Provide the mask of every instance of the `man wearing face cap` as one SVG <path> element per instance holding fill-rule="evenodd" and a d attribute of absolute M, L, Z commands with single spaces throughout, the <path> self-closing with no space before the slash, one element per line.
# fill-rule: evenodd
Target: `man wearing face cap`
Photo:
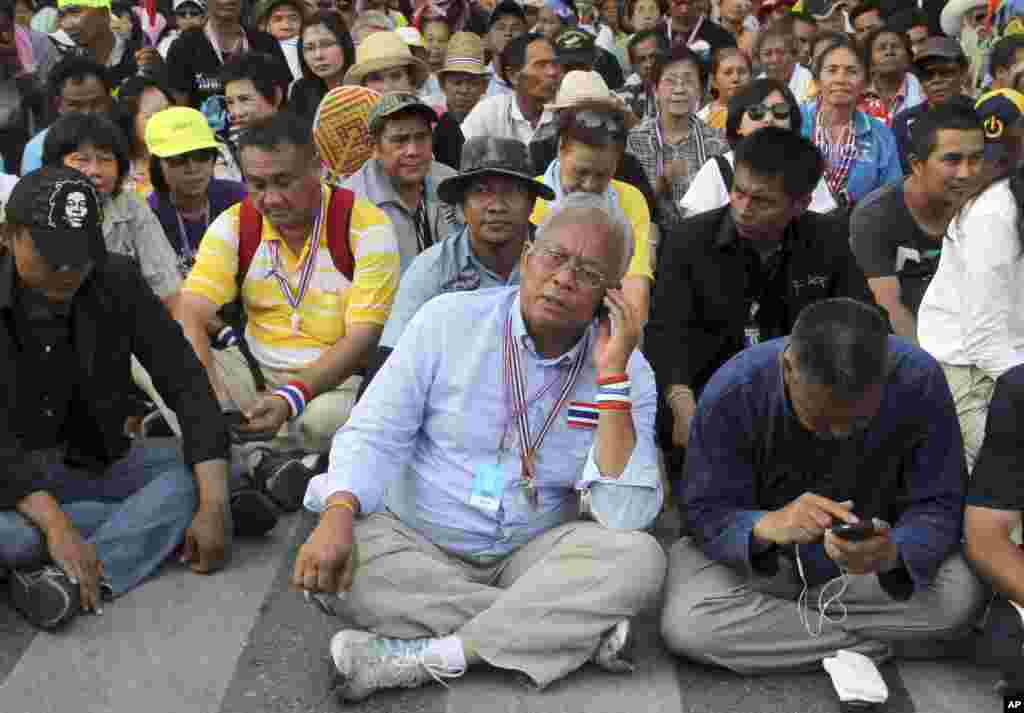
<path fill-rule="evenodd" d="M 101 613 L 102 603 L 129 591 L 149 576 L 182 544 L 182 557 L 199 573 L 220 568 L 228 554 L 227 479 L 228 436 L 205 372 L 177 325 L 128 258 L 105 253 L 100 202 L 89 178 L 65 167 L 47 167 L 27 175 L 16 185 L 7 203 L 0 261 L 0 386 L 7 399 L 0 416 L 0 466 L 7 476 L 0 483 L 0 569 L 7 570 L 12 605 L 35 625 L 50 629 L 66 623 L 82 610 Z M 184 427 L 183 459 L 175 449 L 131 443 L 122 431 L 130 406 L 132 353 L 136 356 Z"/>

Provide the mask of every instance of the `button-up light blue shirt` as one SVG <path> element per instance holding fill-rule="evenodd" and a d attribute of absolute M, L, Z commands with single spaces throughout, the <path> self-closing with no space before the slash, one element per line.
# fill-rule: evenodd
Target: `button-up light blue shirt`
<path fill-rule="evenodd" d="M 518 265 L 506 280 L 485 266 L 477 257 L 473 249 L 468 225 L 455 234 L 432 246 L 417 256 L 402 277 L 396 297 L 379 343 L 380 347 L 393 348 L 411 319 L 424 304 L 436 296 L 446 293 L 516 285 L 520 283 Z"/>
<path fill-rule="evenodd" d="M 599 522 L 617 529 L 649 528 L 663 504 L 654 439 L 656 388 L 652 369 L 638 349 L 628 361 L 636 445 L 622 474 L 616 479 L 602 477 L 594 460 L 595 428 L 571 427 L 563 406 L 536 457 L 539 506 L 535 511 L 526 501 L 520 483 L 518 431 L 505 398 L 503 338 L 506 321 L 511 309 L 513 338 L 519 346 L 529 401 L 553 379 L 557 384 L 528 406 L 531 437 L 535 439 L 558 397 L 560 383 L 580 349 L 592 350 L 592 326 L 572 350 L 552 360 L 539 357 L 525 327 L 516 286 L 441 295 L 422 307 L 408 325 L 397 345 L 333 441 L 328 472 L 311 480 L 304 502 L 308 509 L 321 512 L 331 494 L 347 490 L 358 497 L 364 514 L 386 508 L 441 548 L 463 557 L 483 561 L 508 555 L 543 532 L 578 517 L 576 490 L 590 488 L 592 511 Z M 506 476 L 498 512 L 490 513 L 469 505 L 475 472 L 498 463 Z M 592 404 L 596 401 L 596 372 L 590 352 L 568 401 Z M 499 444 L 505 431 L 506 452 L 499 460 Z"/>

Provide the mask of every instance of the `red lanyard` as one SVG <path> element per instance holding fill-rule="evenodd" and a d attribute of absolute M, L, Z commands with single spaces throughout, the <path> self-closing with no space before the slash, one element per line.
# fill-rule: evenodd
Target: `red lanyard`
<path fill-rule="evenodd" d="M 512 334 L 512 310 L 510 310 L 506 323 L 504 346 L 505 357 L 504 380 L 506 393 L 511 395 L 514 417 L 518 425 L 522 466 L 521 481 L 531 506 L 536 508 L 537 500 L 535 462 L 536 454 L 573 390 L 581 372 L 586 357 L 588 342 L 586 338 L 581 345 L 569 372 L 564 381 L 557 400 L 536 439 L 531 441 L 529 419 L 526 395 L 526 378 L 521 361 L 520 349 Z"/>
<path fill-rule="evenodd" d="M 855 134 L 852 119 L 845 129 L 846 133 L 845 141 L 833 142 L 828 131 L 820 121 L 816 122 L 814 142 L 822 153 L 825 160 L 825 168 L 824 177 L 829 188 L 834 197 L 838 199 L 845 197 L 849 201 L 847 186 L 849 176 L 857 151 Z"/>

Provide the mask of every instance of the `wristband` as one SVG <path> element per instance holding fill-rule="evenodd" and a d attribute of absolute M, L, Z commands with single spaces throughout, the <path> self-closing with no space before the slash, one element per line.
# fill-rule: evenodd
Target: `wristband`
<path fill-rule="evenodd" d="M 290 411 L 290 420 L 294 420 L 300 416 L 304 410 L 306 405 L 305 395 L 301 389 L 289 382 L 289 383 L 273 391 L 273 395 L 282 398 L 288 404 Z"/>
<path fill-rule="evenodd" d="M 631 384 L 627 377 L 613 383 L 608 383 L 600 385 L 596 396 L 596 405 L 599 410 L 612 411 L 628 411 L 631 407 L 631 400 L 630 396 Z"/>
<path fill-rule="evenodd" d="M 211 347 L 218 350 L 223 350 L 238 344 L 240 340 L 234 329 L 229 325 L 222 328 L 211 341 Z"/>
<path fill-rule="evenodd" d="M 356 514 L 356 510 L 354 504 L 346 500 L 341 501 L 330 504 L 323 510 L 321 514 L 324 514 L 335 508 L 345 508 L 351 511 L 354 517 Z"/>
<path fill-rule="evenodd" d="M 619 373 L 597 378 L 597 384 L 601 386 L 617 384 L 624 382 L 628 384 L 629 382 L 629 376 L 624 373 Z"/>
<path fill-rule="evenodd" d="M 631 410 L 631 402 L 627 400 L 625 401 L 598 401 L 597 408 L 600 411 L 614 411 L 623 412 Z"/>

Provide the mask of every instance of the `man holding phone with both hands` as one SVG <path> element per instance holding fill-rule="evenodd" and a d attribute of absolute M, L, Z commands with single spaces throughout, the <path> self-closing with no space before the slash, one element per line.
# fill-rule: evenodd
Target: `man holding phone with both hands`
<path fill-rule="evenodd" d="M 845 648 L 880 662 L 900 653 L 892 643 L 913 639 L 954 639 L 965 631 L 984 600 L 985 591 L 960 554 L 965 467 L 961 438 L 950 390 L 936 361 L 913 344 L 888 335 L 887 323 L 878 308 L 843 297 L 817 302 L 801 310 L 789 338 L 772 340 L 741 352 L 718 371 L 705 388 L 690 430 L 685 497 L 696 536 L 679 541 L 671 550 L 662 624 L 663 639 L 674 652 L 744 673 L 818 668 L 824 659 Z M 830 595 L 840 591 L 844 608 L 824 605 Z M 804 595 L 810 611 L 794 612 Z"/>

